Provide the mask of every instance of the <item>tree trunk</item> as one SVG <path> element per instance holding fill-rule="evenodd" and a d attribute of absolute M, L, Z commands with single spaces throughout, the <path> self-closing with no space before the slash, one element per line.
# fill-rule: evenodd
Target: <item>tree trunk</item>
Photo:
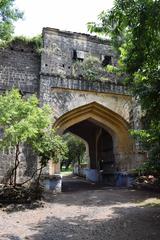
<path fill-rule="evenodd" d="M 15 159 L 14 174 L 14 180 L 13 185 L 15 188 L 17 181 L 17 169 L 19 165 L 20 161 L 19 160 L 19 155 L 20 153 L 19 148 L 19 144 L 20 143 L 16 144 L 16 154 Z"/>
<path fill-rule="evenodd" d="M 40 177 L 41 177 L 42 170 L 44 167 L 45 166 L 41 165 L 39 174 L 37 180 L 37 189 L 38 189 L 40 181 Z"/>

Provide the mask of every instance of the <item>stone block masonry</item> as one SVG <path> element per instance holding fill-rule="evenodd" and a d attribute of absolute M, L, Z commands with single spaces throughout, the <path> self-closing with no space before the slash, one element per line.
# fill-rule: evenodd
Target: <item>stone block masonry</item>
<path fill-rule="evenodd" d="M 40 61 L 40 55 L 38 55 L 33 47 L 29 44 L 19 41 L 8 45 L 6 48 L 1 48 L 0 51 L 0 93 L 2 93 L 6 90 L 9 90 L 15 87 L 20 89 L 21 93 L 27 96 L 28 95 L 34 94 L 38 95 L 39 91 L 39 87 L 40 81 L 39 83 Z M 22 162 L 18 171 L 19 180 L 23 180 L 25 175 L 26 177 L 32 175 L 33 172 L 36 166 L 36 156 L 34 155 L 29 147 L 25 147 L 22 152 L 21 157 Z M 5 182 L 6 179 L 13 166 L 14 156 L 15 158 L 14 148 L 12 151 L 6 152 L 1 152 L 0 157 L 0 183 L 1 181 Z"/>
<path fill-rule="evenodd" d="M 0 49 L 0 91 L 2 91 L 16 87 L 18 88 L 25 93 L 33 94 L 33 93 L 37 94 L 38 93 L 39 85 L 39 81 L 40 61 L 40 57 L 33 48 L 33 47 L 28 44 L 19 41 L 9 45 L 8 47 Z"/>
<path fill-rule="evenodd" d="M 107 136 L 108 132 L 113 142 L 112 151 L 115 161 L 114 166 L 117 166 L 114 171 L 128 171 L 137 166 L 143 161 L 144 155 L 137 150 L 134 142 L 130 138 L 128 131 L 131 127 L 136 129 L 140 127 L 140 111 L 131 95 L 122 83 L 122 79 L 118 79 L 114 74 L 106 73 L 103 80 L 99 78 L 93 80 L 85 79 L 80 73 L 76 76 L 74 70 L 75 64 L 82 63 L 88 58 L 98 59 L 100 65 L 105 66 L 109 64 L 116 66 L 117 62 L 116 56 L 108 40 L 102 40 L 96 37 L 85 34 L 62 31 L 50 28 L 43 28 L 43 47 L 41 56 L 37 53 L 31 44 L 22 41 L 14 42 L 6 47 L 0 49 L 0 94 L 6 90 L 14 87 L 19 88 L 23 95 L 27 95 L 36 94 L 40 99 L 41 104 L 49 104 L 53 110 L 53 117 L 55 126 L 60 126 L 60 132 L 63 133 L 69 130 L 78 131 L 78 129 L 85 134 L 84 128 L 86 124 L 93 125 L 93 129 L 96 134 L 95 140 L 97 144 L 100 136 L 104 146 L 109 147 L 106 143 L 105 139 L 102 135 Z M 20 180 L 31 175 L 36 166 L 36 157 L 28 146 L 23 148 L 21 157 L 22 161 L 19 170 L 19 178 Z M 11 167 L 13 162 L 13 153 L 7 154 L 3 152 L 0 156 L 0 182 L 7 174 L 7 169 Z M 105 149 L 98 152 L 90 154 L 90 161 L 91 165 L 97 165 L 97 170 L 101 160 L 104 159 Z M 106 169 L 109 169 L 110 159 L 106 163 Z M 51 164 L 47 169 L 53 174 Z M 106 132 L 101 131 L 103 127 Z M 100 144 L 95 146 L 100 148 Z M 110 156 L 108 151 L 107 155 L 106 156 Z M 99 131 L 98 136 L 96 131 Z"/>

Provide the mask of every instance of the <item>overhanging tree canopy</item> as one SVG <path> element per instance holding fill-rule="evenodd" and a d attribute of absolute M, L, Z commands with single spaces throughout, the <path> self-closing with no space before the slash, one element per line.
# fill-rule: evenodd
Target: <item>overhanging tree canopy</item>
<path fill-rule="evenodd" d="M 143 123 L 143 130 L 135 132 L 136 134 L 143 142 L 151 154 L 149 159 L 153 159 L 160 168 L 160 0 L 115 0 L 113 8 L 109 11 L 103 11 L 99 16 L 99 24 L 93 22 L 88 24 L 88 27 L 91 32 L 95 32 L 107 35 L 110 37 L 111 41 L 119 56 L 119 62 L 118 67 L 123 73 L 127 73 L 126 83 L 141 105 L 145 116 Z"/>
<path fill-rule="evenodd" d="M 10 40 L 12 35 L 14 31 L 14 27 L 13 23 L 19 19 L 22 18 L 23 14 L 21 11 L 20 11 L 14 6 L 15 0 L 0 0 L 0 40 Z"/>

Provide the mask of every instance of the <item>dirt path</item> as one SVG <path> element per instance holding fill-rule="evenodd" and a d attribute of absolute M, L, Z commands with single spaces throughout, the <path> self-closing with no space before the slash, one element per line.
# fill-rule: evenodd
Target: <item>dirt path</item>
<path fill-rule="evenodd" d="M 107 187 L 101 188 L 92 184 L 87 183 L 81 180 L 72 178 L 73 179 L 66 179 L 64 186 L 64 192 L 56 196 L 48 194 L 44 203 L 44 207 L 35 209 L 27 209 L 23 211 L 8 213 L 0 210 L 0 240 L 20 240 L 24 239 L 37 240 L 82 240 L 84 239 L 93 240 L 160 240 L 160 206 L 147 206 L 147 203 L 155 201 L 153 198 L 159 197 L 155 194 L 138 191 L 124 189 L 108 188 Z"/>

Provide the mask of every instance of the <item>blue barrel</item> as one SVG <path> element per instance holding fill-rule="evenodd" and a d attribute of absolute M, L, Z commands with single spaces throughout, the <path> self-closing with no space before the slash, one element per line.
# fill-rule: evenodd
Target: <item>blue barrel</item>
<path fill-rule="evenodd" d="M 86 179 L 91 181 L 94 182 L 98 182 L 99 180 L 99 175 L 97 169 L 87 169 L 85 170 L 86 174 Z"/>
<path fill-rule="evenodd" d="M 121 172 L 117 173 L 116 174 L 116 186 L 119 187 L 127 187 L 128 185 L 128 174 Z"/>

